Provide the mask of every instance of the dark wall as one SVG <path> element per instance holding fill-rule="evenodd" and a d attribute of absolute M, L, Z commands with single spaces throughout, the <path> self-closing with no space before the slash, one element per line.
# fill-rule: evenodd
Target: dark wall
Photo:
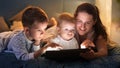
<path fill-rule="evenodd" d="M 48 14 L 49 18 L 51 17 L 55 17 L 61 13 L 62 12 L 69 12 L 73 14 L 76 8 L 80 3 L 85 2 L 93 3 L 94 5 L 95 1 L 96 0 L 0 0 L 0 16 L 3 16 L 5 19 L 6 20 L 8 21 L 9 19 L 23 9 L 29 5 L 38 6 L 42 8 L 44 10 L 46 10 L 44 11 Z"/>

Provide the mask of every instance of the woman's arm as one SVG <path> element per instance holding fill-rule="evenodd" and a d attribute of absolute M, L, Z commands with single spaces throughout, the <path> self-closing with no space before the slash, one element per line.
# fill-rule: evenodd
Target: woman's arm
<path fill-rule="evenodd" d="M 101 36 L 100 35 L 96 41 L 96 45 L 97 51 L 96 53 L 95 51 L 91 49 L 89 52 L 79 54 L 82 56 L 82 57 L 88 60 L 97 58 L 101 57 L 106 56 L 108 52 L 107 51 L 107 41 Z"/>
<path fill-rule="evenodd" d="M 96 47 L 98 51 L 95 53 L 95 56 L 98 57 L 107 56 L 108 52 L 107 51 L 107 41 L 102 37 L 104 36 L 99 36 L 96 42 Z"/>

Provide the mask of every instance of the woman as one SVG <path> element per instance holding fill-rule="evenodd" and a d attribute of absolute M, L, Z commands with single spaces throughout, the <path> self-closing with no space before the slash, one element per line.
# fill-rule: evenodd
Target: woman
<path fill-rule="evenodd" d="M 81 56 L 86 59 L 92 59 L 102 57 L 107 55 L 108 54 L 107 47 L 108 36 L 105 28 L 101 21 L 100 17 L 99 16 L 99 12 L 97 7 L 91 4 L 87 3 L 82 3 L 84 4 L 79 5 L 76 10 L 74 15 L 76 22 L 76 28 L 77 32 L 76 34 L 76 38 L 79 44 L 79 45 L 84 44 L 86 46 L 93 46 L 93 48 L 95 44 L 95 50 L 91 48 L 89 52 L 83 53 L 81 53 Z"/>

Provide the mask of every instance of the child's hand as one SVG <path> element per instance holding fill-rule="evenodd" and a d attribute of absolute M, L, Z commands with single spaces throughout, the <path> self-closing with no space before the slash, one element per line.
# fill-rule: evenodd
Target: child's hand
<path fill-rule="evenodd" d="M 36 40 L 34 40 L 36 39 L 32 40 L 34 45 L 38 46 L 39 44 L 40 46 L 40 42 L 41 40 L 40 39 Z"/>
<path fill-rule="evenodd" d="M 83 41 L 80 46 L 81 46 L 82 49 L 85 48 L 95 47 L 94 43 L 90 40 L 88 39 L 87 39 Z"/>
<path fill-rule="evenodd" d="M 55 43 L 49 43 L 47 44 L 43 47 L 39 49 L 39 50 L 34 53 L 34 56 L 35 58 L 39 56 L 40 55 L 44 54 L 47 50 L 52 50 L 50 49 L 54 50 L 58 50 L 63 49 L 61 46 Z"/>

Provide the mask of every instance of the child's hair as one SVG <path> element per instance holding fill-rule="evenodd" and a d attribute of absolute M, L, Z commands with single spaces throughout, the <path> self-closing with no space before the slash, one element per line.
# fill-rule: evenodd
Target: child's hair
<path fill-rule="evenodd" d="M 27 8 L 24 12 L 22 16 L 22 22 L 24 27 L 31 27 L 35 21 L 43 23 L 44 22 L 48 22 L 48 16 L 47 15 L 41 8 L 37 7 L 29 7 L 31 8 Z"/>
<path fill-rule="evenodd" d="M 99 11 L 97 7 L 91 4 L 87 3 L 82 3 L 84 4 L 79 5 L 76 10 L 74 16 L 76 18 L 79 12 L 85 12 L 93 16 L 93 19 L 96 23 L 93 27 L 95 31 L 95 35 L 94 42 L 98 37 L 100 35 L 102 35 L 105 40 L 108 41 L 108 37 L 105 26 L 103 25 L 99 16 Z"/>
<path fill-rule="evenodd" d="M 60 15 L 58 18 L 58 22 L 57 26 L 59 27 L 63 21 L 67 21 L 71 23 L 75 23 L 74 17 L 69 13 L 65 12 L 61 14 Z"/>

